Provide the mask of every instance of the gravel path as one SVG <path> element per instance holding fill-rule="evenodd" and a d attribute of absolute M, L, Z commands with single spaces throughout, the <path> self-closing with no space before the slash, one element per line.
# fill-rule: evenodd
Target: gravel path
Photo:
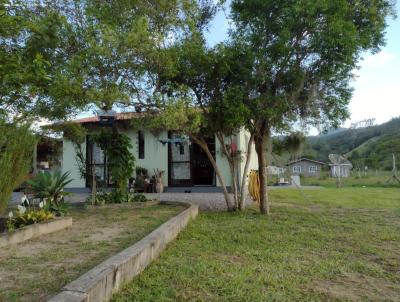
<path fill-rule="evenodd" d="M 222 211 L 226 210 L 226 204 L 225 199 L 223 193 L 177 193 L 167 192 L 162 194 L 154 193 L 150 193 L 144 194 L 149 198 L 153 199 L 157 199 L 161 201 L 174 201 L 191 202 L 198 205 L 200 210 L 205 211 Z M 249 197 L 246 201 L 246 206 L 247 206 L 253 203 Z M 233 202 L 233 196 L 231 196 L 232 200 Z"/>

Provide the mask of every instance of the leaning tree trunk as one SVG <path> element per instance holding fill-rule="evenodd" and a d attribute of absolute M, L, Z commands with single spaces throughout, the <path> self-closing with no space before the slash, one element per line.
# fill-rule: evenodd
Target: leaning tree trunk
<path fill-rule="evenodd" d="M 234 208 L 236 211 L 239 207 L 238 188 L 238 183 L 236 165 L 235 157 L 236 155 L 231 153 L 228 149 L 225 144 L 224 134 L 220 132 L 216 132 L 216 136 L 220 143 L 223 154 L 226 156 L 230 169 L 232 188 L 234 199 Z"/>
<path fill-rule="evenodd" d="M 207 144 L 202 138 L 200 139 L 192 135 L 190 135 L 190 136 L 194 142 L 198 144 L 203 150 L 206 154 L 212 165 L 215 171 L 217 177 L 222 187 L 225 200 L 228 212 L 229 211 L 233 211 L 235 210 L 231 202 L 230 197 L 225 184 L 221 173 L 218 167 L 214 158 L 209 149 Z"/>
<path fill-rule="evenodd" d="M 241 181 L 241 188 L 239 204 L 239 210 L 241 210 L 244 208 L 245 196 L 245 192 L 246 180 L 249 168 L 251 155 L 252 153 L 252 145 L 254 141 L 254 134 L 251 134 L 251 135 L 247 144 L 247 150 L 245 165 Z"/>
<path fill-rule="evenodd" d="M 260 202 L 259 206 L 261 214 L 269 214 L 269 204 L 267 188 L 267 174 L 265 154 L 265 150 L 266 132 L 264 127 L 260 129 L 258 134 L 255 138 L 255 145 L 256 151 L 258 158 L 258 164 L 259 174 L 260 186 L 259 190 L 260 196 Z"/>
<path fill-rule="evenodd" d="M 228 160 L 230 168 L 230 170 L 232 181 L 232 189 L 234 197 L 234 205 L 235 209 L 238 209 L 239 207 L 238 188 L 237 183 L 237 175 L 236 166 L 235 168 L 236 163 L 232 160 Z"/>

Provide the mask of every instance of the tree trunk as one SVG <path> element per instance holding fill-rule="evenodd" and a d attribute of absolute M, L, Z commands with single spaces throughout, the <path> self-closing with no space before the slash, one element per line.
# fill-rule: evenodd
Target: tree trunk
<path fill-rule="evenodd" d="M 218 140 L 219 140 L 223 153 L 226 157 L 230 168 L 231 179 L 232 185 L 232 189 L 234 196 L 234 204 L 235 210 L 238 209 L 239 205 L 238 190 L 237 181 L 236 166 L 236 162 L 233 154 L 226 147 L 225 143 L 224 136 L 221 132 L 217 132 L 216 135 Z"/>
<path fill-rule="evenodd" d="M 232 189 L 234 197 L 234 203 L 235 209 L 238 209 L 239 207 L 238 188 L 237 183 L 237 179 L 235 163 L 234 161 L 228 160 L 229 161 L 231 177 L 232 179 Z"/>
<path fill-rule="evenodd" d="M 246 157 L 245 165 L 241 181 L 241 187 L 239 204 L 238 206 L 239 210 L 245 209 L 244 208 L 245 196 L 245 192 L 246 180 L 249 168 L 250 163 L 250 159 L 252 152 L 252 145 L 254 141 L 254 134 L 251 134 L 251 135 L 247 144 Z"/>
<path fill-rule="evenodd" d="M 211 153 L 206 142 L 201 137 L 200 139 L 192 135 L 190 135 L 190 136 L 194 142 L 198 144 L 203 150 L 206 154 L 212 165 L 215 171 L 217 177 L 221 185 L 225 199 L 228 212 L 229 211 L 233 211 L 235 210 L 233 206 L 232 205 L 230 197 L 225 184 L 221 173 L 212 154 Z"/>
<path fill-rule="evenodd" d="M 92 180 L 91 193 L 91 200 L 93 206 L 96 202 L 97 187 L 96 180 L 96 172 L 94 162 L 92 162 L 91 167 Z"/>
<path fill-rule="evenodd" d="M 259 207 L 262 214 L 269 214 L 269 204 L 267 188 L 267 171 L 266 166 L 265 151 L 266 131 L 265 127 L 262 127 L 259 132 L 255 139 L 255 145 L 258 158 L 258 167 L 259 171 L 260 189 L 259 188 L 260 196 L 260 203 Z"/>

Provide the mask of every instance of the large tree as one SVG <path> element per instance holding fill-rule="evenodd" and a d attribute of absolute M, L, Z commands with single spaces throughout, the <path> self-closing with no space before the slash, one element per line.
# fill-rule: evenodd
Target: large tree
<path fill-rule="evenodd" d="M 386 17 L 393 12 L 393 4 L 390 0 L 360 1 L 340 0 L 336 1 L 322 0 L 281 1 L 265 0 L 233 0 L 232 5 L 232 19 L 235 26 L 231 33 L 231 46 L 243 54 L 242 60 L 236 63 L 242 66 L 244 71 L 237 77 L 248 97 L 243 101 L 251 113 L 249 130 L 254 133 L 259 170 L 260 184 L 260 212 L 269 213 L 269 205 L 266 184 L 266 168 L 267 164 L 265 156 L 266 143 L 274 131 L 287 130 L 295 123 L 301 120 L 309 124 L 321 123 L 336 126 L 348 116 L 348 106 L 352 90 L 349 83 L 362 53 L 366 51 L 377 52 L 384 43 L 384 30 L 386 26 Z"/>
<path fill-rule="evenodd" d="M 52 9 L 43 10 L 32 1 L 20 1 L 0 1 L 0 112 L 10 121 L 25 121 L 32 117 L 37 118 L 38 115 L 60 117 L 64 112 L 63 108 L 67 107 L 65 102 L 56 102 L 52 99 L 47 98 L 54 86 L 54 75 L 64 60 L 61 54 L 61 50 L 67 43 L 69 35 L 66 33 L 67 23 L 65 19 Z"/>
<path fill-rule="evenodd" d="M 133 106 L 139 103 L 146 103 L 147 99 L 152 97 L 158 86 L 157 70 L 174 70 L 174 62 L 163 51 L 176 41 L 189 34 L 195 29 L 203 27 L 214 13 L 214 5 L 212 1 L 179 0 L 133 1 L 61 0 L 53 1 L 0 1 L 0 101 L 0 109 L 6 112 L 8 117 L 17 117 L 23 119 L 29 116 L 39 116 L 52 119 L 63 119 L 83 109 L 95 108 L 110 109 L 115 105 Z"/>
<path fill-rule="evenodd" d="M 208 156 L 213 166 L 224 193 L 228 210 L 243 209 L 245 193 L 246 172 L 249 166 L 250 153 L 253 142 L 253 134 L 249 139 L 245 150 L 235 150 L 232 145 L 238 132 L 246 126 L 248 118 L 246 113 L 248 109 L 243 103 L 242 91 L 236 81 L 232 81 L 232 75 L 236 74 L 236 63 L 239 58 L 235 50 L 222 43 L 211 48 L 207 47 L 202 31 L 197 31 L 196 33 L 180 41 L 168 50 L 172 55 L 176 64 L 176 69 L 169 74 L 160 73 L 161 92 L 167 95 L 167 99 L 176 98 L 178 92 L 184 88 L 186 101 L 201 114 L 202 120 L 199 131 L 194 132 L 191 126 L 186 133 L 190 135 L 193 141 L 199 145 Z M 206 143 L 206 136 L 216 137 L 221 149 L 221 153 L 230 165 L 231 183 L 226 183 Z M 245 159 L 245 167 L 242 179 L 238 180 L 238 171 L 239 163 Z M 227 189 L 227 185 L 231 185 L 233 196 L 233 203 Z M 167 102 L 160 102 L 161 107 L 171 104 Z M 175 114 L 174 109 L 166 111 Z M 183 133 L 185 128 L 181 127 Z M 238 185 L 240 182 L 240 191 Z"/>
<path fill-rule="evenodd" d="M 41 119 L 65 119 L 83 109 L 94 107 L 108 110 L 117 104 L 129 105 L 142 104 L 157 91 L 158 83 L 156 71 L 174 69 L 174 62 L 161 51 L 195 29 L 204 26 L 212 14 L 214 5 L 212 1 L 179 0 L 133 1 L 64 0 L 52 1 L 20 0 L 10 1 L 0 0 L 0 121 L 11 126 L 5 128 L 4 137 L 15 132 L 10 131 L 21 123 Z M 6 183 L 13 176 L 3 172 L 0 181 Z M 6 151 L 13 146 L 11 141 L 4 141 Z M 0 157 L 5 158 L 5 153 L 1 150 Z M 25 146 L 31 145 L 27 137 Z"/>

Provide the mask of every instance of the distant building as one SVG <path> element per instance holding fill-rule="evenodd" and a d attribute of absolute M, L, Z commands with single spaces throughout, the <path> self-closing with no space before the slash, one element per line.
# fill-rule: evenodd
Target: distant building
<path fill-rule="evenodd" d="M 286 168 L 285 167 L 281 167 L 272 165 L 271 166 L 267 166 L 267 170 L 268 174 L 273 175 L 278 175 L 283 174 L 286 170 Z"/>
<path fill-rule="evenodd" d="M 352 165 L 350 161 L 346 160 L 343 163 L 339 164 L 330 163 L 329 165 L 330 167 L 330 173 L 332 177 L 349 177 L 351 174 Z"/>
<path fill-rule="evenodd" d="M 288 172 L 293 175 L 303 175 L 307 177 L 316 177 L 320 176 L 321 170 L 324 165 L 327 165 L 323 162 L 305 158 L 300 158 L 300 159 L 293 161 L 289 162 L 286 166 L 287 166 L 289 171 Z"/>

